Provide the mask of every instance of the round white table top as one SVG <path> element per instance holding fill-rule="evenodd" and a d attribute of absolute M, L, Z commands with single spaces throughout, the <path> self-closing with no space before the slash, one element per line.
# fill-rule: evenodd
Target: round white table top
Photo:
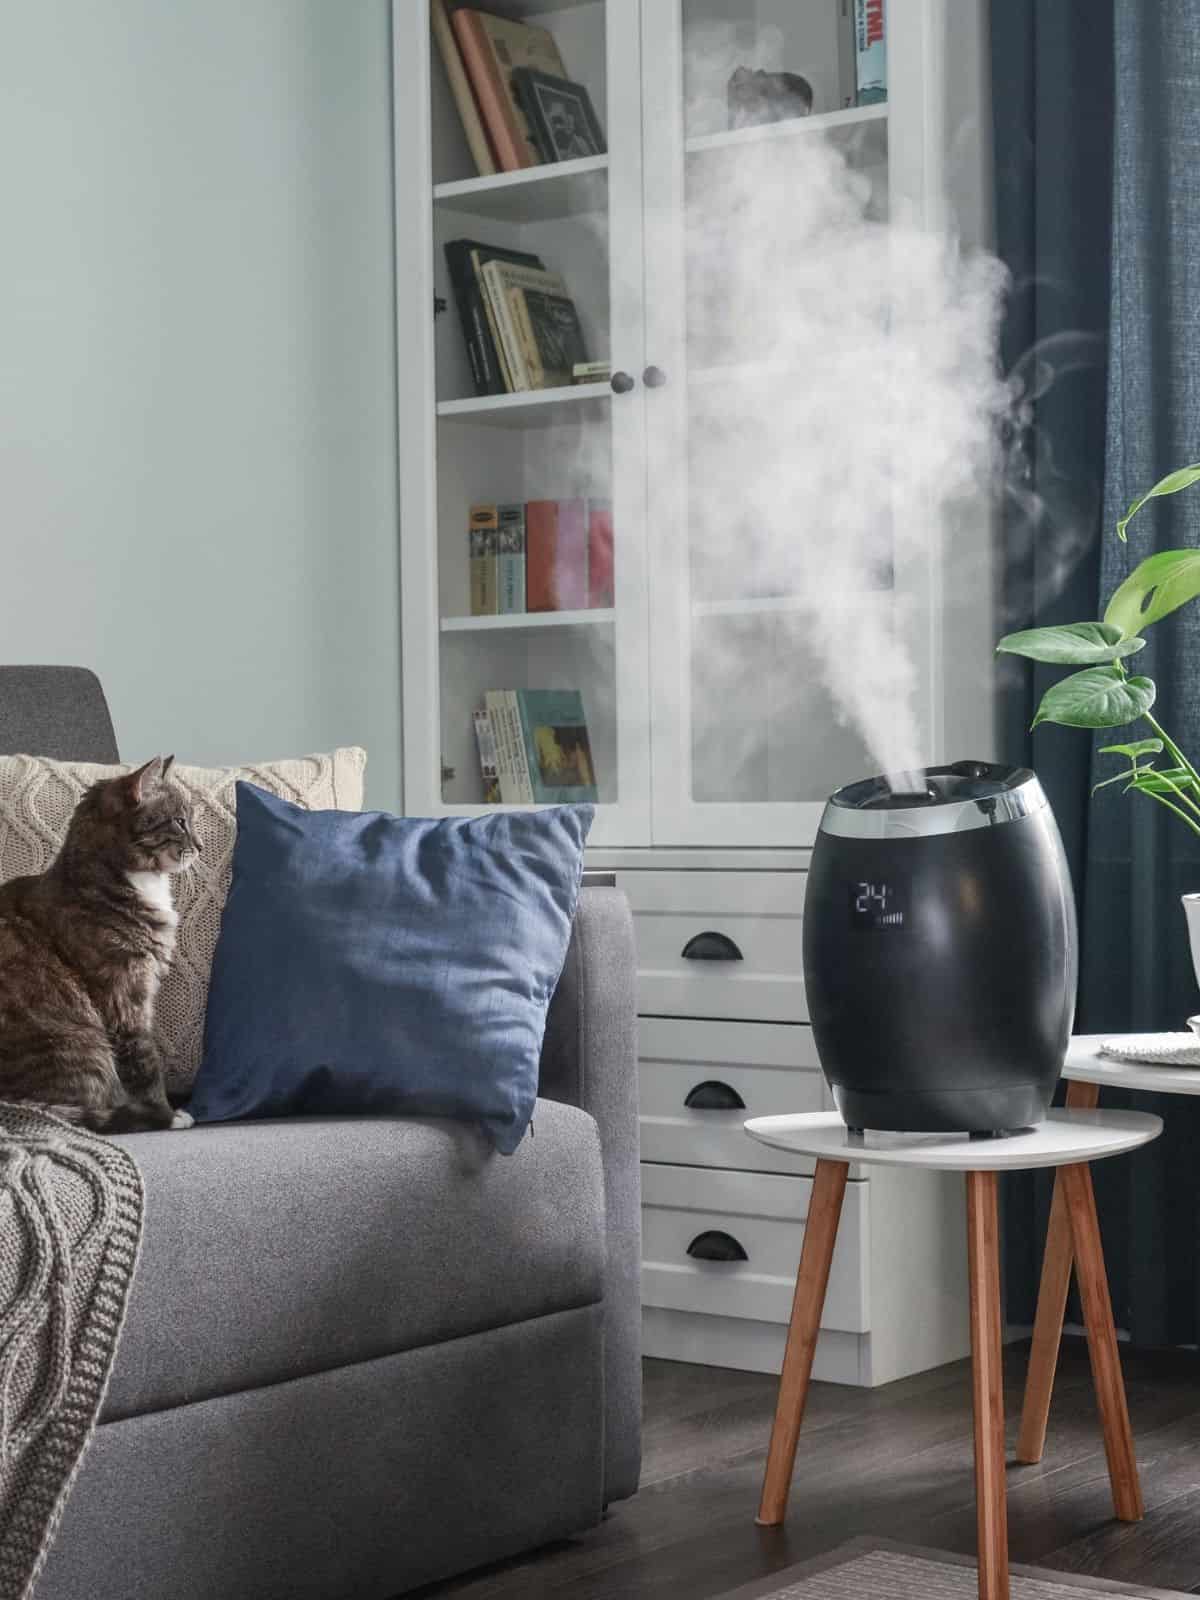
<path fill-rule="evenodd" d="M 1160 1117 L 1141 1112 L 1054 1108 L 1038 1127 L 991 1139 L 972 1140 L 967 1133 L 911 1134 L 872 1131 L 852 1136 L 836 1111 L 751 1118 L 743 1124 L 746 1132 L 767 1145 L 825 1160 L 949 1171 L 998 1171 L 1053 1167 L 1095 1160 L 1125 1152 L 1152 1141 L 1163 1130 Z"/>
<path fill-rule="evenodd" d="M 1113 1035 L 1078 1035 L 1071 1039 L 1063 1072 L 1064 1079 L 1084 1081 L 1110 1087 L 1187 1095 L 1200 1095 L 1200 1069 L 1180 1065 L 1137 1063 L 1100 1055 L 1100 1047 L 1103 1037 L 1118 1037 Z"/>

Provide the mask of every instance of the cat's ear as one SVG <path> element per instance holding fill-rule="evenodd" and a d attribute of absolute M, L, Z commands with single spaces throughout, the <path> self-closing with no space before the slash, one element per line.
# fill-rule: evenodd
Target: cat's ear
<path fill-rule="evenodd" d="M 174 763 L 175 759 L 174 753 L 162 759 L 162 764 L 159 778 L 161 782 L 165 782 Z"/>
<path fill-rule="evenodd" d="M 135 807 L 141 804 L 147 792 L 158 784 L 161 778 L 163 767 L 162 757 L 156 756 L 139 768 L 116 781 L 115 790 L 124 806 Z"/>

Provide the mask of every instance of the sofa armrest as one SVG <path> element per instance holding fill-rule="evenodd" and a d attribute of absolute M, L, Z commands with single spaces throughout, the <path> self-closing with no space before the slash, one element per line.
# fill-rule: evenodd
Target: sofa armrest
<path fill-rule="evenodd" d="M 598 1124 L 604 1170 L 608 1253 L 605 1286 L 606 1441 L 605 1502 L 634 1493 L 638 1482 L 641 1449 L 640 1288 L 641 1231 L 635 974 L 636 970 L 632 921 L 626 897 L 616 888 L 586 886 L 581 890 L 566 964 L 550 1006 L 540 1068 L 539 1094 L 586 1109 Z"/>

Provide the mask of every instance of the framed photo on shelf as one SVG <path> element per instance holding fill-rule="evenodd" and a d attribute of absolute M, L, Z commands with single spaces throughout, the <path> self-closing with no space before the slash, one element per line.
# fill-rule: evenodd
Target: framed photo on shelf
<path fill-rule="evenodd" d="M 513 74 L 513 85 L 533 138 L 545 163 L 559 162 L 607 153 L 605 139 L 587 90 L 583 85 L 531 68 L 517 68 Z"/>

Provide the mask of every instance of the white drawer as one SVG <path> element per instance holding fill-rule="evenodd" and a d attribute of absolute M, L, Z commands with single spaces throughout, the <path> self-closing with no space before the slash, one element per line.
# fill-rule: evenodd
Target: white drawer
<path fill-rule="evenodd" d="M 643 1207 L 642 1302 L 647 1306 L 780 1323 L 789 1321 L 812 1183 L 808 1178 L 760 1173 L 723 1172 L 647 1163 L 642 1168 Z M 849 1182 L 821 1326 L 859 1334 L 869 1329 L 866 1255 L 868 1184 Z M 731 1242 L 744 1251 L 745 1259 L 700 1259 L 688 1250 L 728 1247 Z M 706 1233 L 719 1238 L 697 1244 Z"/>
<path fill-rule="evenodd" d="M 796 1022 L 807 1020 L 802 977 L 801 923 L 806 873 L 699 871 L 618 871 L 617 883 L 629 898 L 634 917 L 638 967 L 638 1009 L 641 1014 Z M 722 947 L 722 942 L 741 959 L 701 959 L 694 953 L 697 949 Z"/>
<path fill-rule="evenodd" d="M 831 1104 L 819 1067 L 811 1030 L 807 1025 L 658 1017 L 639 1018 L 640 1131 L 642 1159 L 679 1165 L 811 1174 L 815 1164 L 813 1158 L 789 1155 L 750 1138 L 742 1127 L 747 1117 L 827 1109 Z M 736 1097 L 741 1103 L 722 1110 L 720 1103 Z"/>

